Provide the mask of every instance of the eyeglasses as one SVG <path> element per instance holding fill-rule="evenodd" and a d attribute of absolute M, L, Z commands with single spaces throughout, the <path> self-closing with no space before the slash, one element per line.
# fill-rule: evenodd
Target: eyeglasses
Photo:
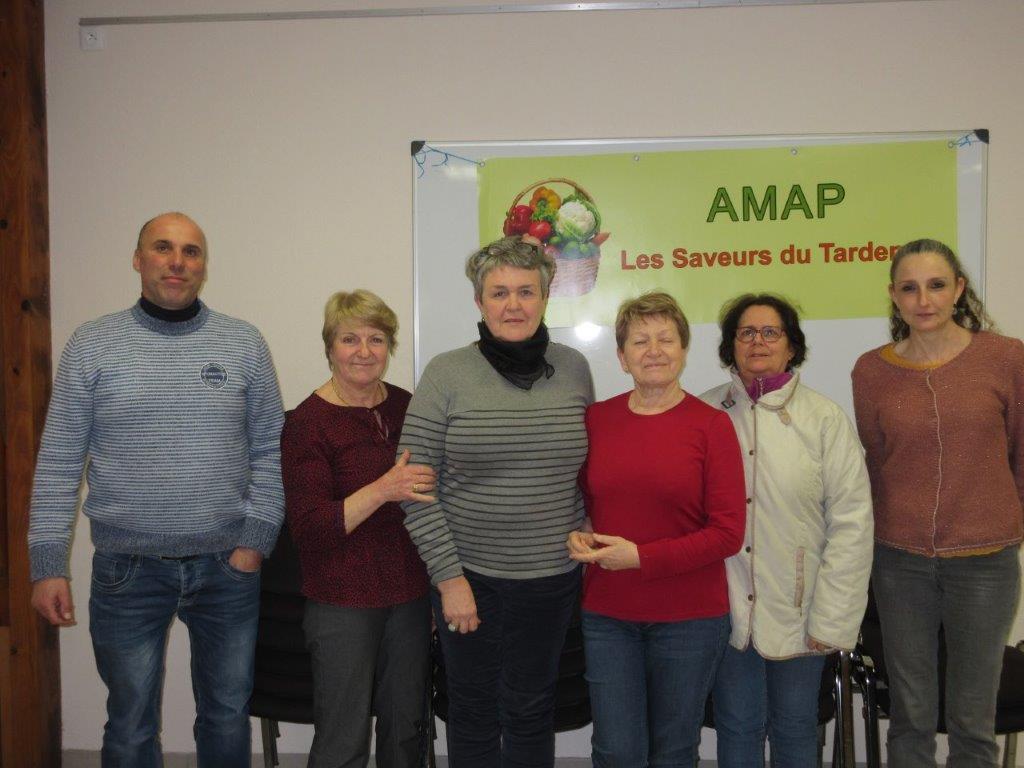
<path fill-rule="evenodd" d="M 768 325 L 758 328 L 751 326 L 747 326 L 739 328 L 736 333 L 736 339 L 743 343 L 753 343 L 757 336 L 760 335 L 765 344 L 773 344 L 777 342 L 785 335 L 785 331 L 781 327 Z"/>

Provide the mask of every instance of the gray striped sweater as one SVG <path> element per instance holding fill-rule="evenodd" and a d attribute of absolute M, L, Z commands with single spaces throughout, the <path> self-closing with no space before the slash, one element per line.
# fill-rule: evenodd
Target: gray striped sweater
<path fill-rule="evenodd" d="M 83 469 L 88 459 L 88 493 L 82 509 L 91 522 L 92 541 L 99 551 L 174 556 L 201 554 L 244 546 L 270 553 L 283 517 L 279 438 L 283 422 L 282 401 L 267 345 L 254 326 L 202 307 L 195 319 L 172 324 L 149 316 L 137 305 L 79 326 L 66 345 L 59 364 L 35 472 L 30 518 L 29 540 L 32 580 L 68 574 L 67 562 Z"/>
<path fill-rule="evenodd" d="M 502 378 L 482 355 L 475 344 L 436 356 L 426 367 L 407 411 L 399 450 L 410 449 L 413 462 L 431 465 L 438 473 L 437 503 L 404 503 L 406 525 L 434 583 L 460 575 L 464 567 L 485 575 L 516 579 L 535 578 L 567 572 L 577 565 L 566 556 L 566 535 L 579 527 L 585 513 L 576 478 L 588 451 L 583 412 L 593 400 L 593 386 L 588 364 L 577 350 L 551 342 L 545 356 L 556 372 L 550 379 L 541 377 L 530 390 L 521 390 Z"/>

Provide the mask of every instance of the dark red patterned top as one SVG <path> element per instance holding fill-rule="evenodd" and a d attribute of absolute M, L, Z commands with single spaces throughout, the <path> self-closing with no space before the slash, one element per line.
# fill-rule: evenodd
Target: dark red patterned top
<path fill-rule="evenodd" d="M 397 503 L 387 502 L 350 533 L 345 530 L 343 518 L 344 498 L 383 475 L 394 463 L 403 420 L 411 395 L 405 390 L 387 384 L 387 398 L 375 408 L 333 406 L 314 393 L 287 415 L 281 441 L 287 522 L 300 557 L 303 595 L 318 602 L 353 607 L 381 607 L 400 604 L 425 595 L 429 584 L 425 567 L 404 526 L 404 513 Z"/>

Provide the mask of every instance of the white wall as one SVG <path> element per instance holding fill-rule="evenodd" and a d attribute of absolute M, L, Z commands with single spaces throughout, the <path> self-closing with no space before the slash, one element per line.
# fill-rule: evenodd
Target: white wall
<path fill-rule="evenodd" d="M 107 27 L 105 51 L 82 52 L 78 42 L 78 17 L 225 11 L 290 10 L 288 0 L 46 0 L 53 339 L 55 360 L 75 325 L 132 303 L 140 287 L 129 260 L 139 223 L 160 210 L 183 209 L 205 226 L 213 255 L 205 298 L 213 307 L 257 322 L 270 343 L 289 408 L 327 377 L 319 339 L 321 305 L 330 291 L 363 285 L 380 293 L 406 321 L 390 379 L 411 386 L 412 296 L 410 140 L 533 139 L 913 131 L 980 127 L 990 129 L 987 292 L 990 309 L 1006 333 L 1024 337 L 1018 294 L 1024 278 L 1023 243 L 1024 84 L 1024 4 L 1017 0 L 955 0 L 632 12 L 492 15 L 366 20 Z M 104 692 L 94 669 L 86 622 L 90 548 L 86 525 L 81 524 L 72 562 L 80 625 L 61 632 L 64 748 L 97 749 L 101 740 Z M 169 645 L 163 740 L 168 751 L 190 751 L 192 708 L 185 633 L 178 626 Z M 303 751 L 309 743 L 310 729 L 285 726 L 281 751 Z M 562 755 L 586 755 L 586 737 L 577 733 L 559 741 Z M 318 9 L 365 7 L 382 3 L 318 0 Z M 454 0 L 390 0 L 393 6 L 452 5 Z M 1019 618 L 1012 637 L 1024 637 L 1024 620 Z"/>

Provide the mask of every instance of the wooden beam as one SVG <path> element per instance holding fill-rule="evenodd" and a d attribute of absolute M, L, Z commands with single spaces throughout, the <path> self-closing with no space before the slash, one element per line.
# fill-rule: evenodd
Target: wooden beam
<path fill-rule="evenodd" d="M 0 6 L 0 112 L 0 376 L 0 492 L 0 623 L 5 659 L 0 664 L 0 759 L 4 768 L 57 768 L 61 759 L 61 707 L 57 632 L 39 618 L 31 606 L 27 542 L 28 514 L 34 463 L 44 422 L 51 381 L 48 228 L 43 0 L 3 0 Z"/>
<path fill-rule="evenodd" d="M 14 757 L 12 740 L 4 738 L 7 726 L 11 719 L 12 701 L 5 695 L 0 698 L 0 766 L 14 765 Z M 7 691 L 12 689 L 10 677 L 10 636 L 9 628 L 5 626 L 0 626 L 0 690 Z"/>

